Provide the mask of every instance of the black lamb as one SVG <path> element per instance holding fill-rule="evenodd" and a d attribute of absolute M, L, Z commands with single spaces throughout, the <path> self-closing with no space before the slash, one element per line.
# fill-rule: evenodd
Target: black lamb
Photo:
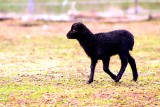
<path fill-rule="evenodd" d="M 115 82 L 119 82 L 127 66 L 128 62 L 129 62 L 130 65 L 132 70 L 133 75 L 133 79 L 135 82 L 138 78 L 138 74 L 135 61 L 133 57 L 130 55 L 129 50 L 132 50 L 134 43 L 134 38 L 132 34 L 129 31 L 125 30 L 115 30 L 110 32 L 100 33 L 93 34 L 83 23 L 79 22 L 73 24 L 70 31 L 67 34 L 67 38 L 70 39 L 77 39 L 80 44 L 86 53 L 91 59 L 91 70 L 90 77 L 88 83 L 92 83 L 94 78 L 94 73 L 97 60 L 102 60 L 103 64 L 103 69 L 106 73 L 110 75 L 110 76 Z M 110 57 L 117 54 L 118 54 L 121 60 L 121 68 L 117 76 L 112 73 L 109 69 L 109 65 Z"/>

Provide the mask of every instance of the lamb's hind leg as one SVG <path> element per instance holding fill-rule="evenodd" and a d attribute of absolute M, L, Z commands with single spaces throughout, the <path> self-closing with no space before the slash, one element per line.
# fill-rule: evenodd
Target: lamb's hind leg
<path fill-rule="evenodd" d="M 128 62 L 128 53 L 121 52 L 123 53 L 119 54 L 121 61 L 121 68 L 115 80 L 115 82 L 119 82 L 119 81 L 121 78 L 127 66 Z"/>
<path fill-rule="evenodd" d="M 128 57 L 128 61 L 131 67 L 133 75 L 133 80 L 136 81 L 137 81 L 138 77 L 138 74 L 136 66 L 135 60 L 129 53 Z"/>
<path fill-rule="evenodd" d="M 103 69 L 114 81 L 116 78 L 116 77 L 109 69 L 109 62 L 110 58 L 106 58 L 102 60 L 103 62 Z"/>

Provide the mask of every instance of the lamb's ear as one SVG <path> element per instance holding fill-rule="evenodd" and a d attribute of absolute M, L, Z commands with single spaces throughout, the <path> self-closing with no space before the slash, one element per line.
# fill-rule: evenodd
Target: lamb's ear
<path fill-rule="evenodd" d="M 85 25 L 81 22 L 77 22 L 77 25 L 80 26 Z"/>
<path fill-rule="evenodd" d="M 79 30 L 83 30 L 85 27 L 85 26 L 82 22 L 78 22 L 77 25 L 79 29 Z"/>
<path fill-rule="evenodd" d="M 81 22 L 77 22 L 77 24 L 84 24 Z"/>

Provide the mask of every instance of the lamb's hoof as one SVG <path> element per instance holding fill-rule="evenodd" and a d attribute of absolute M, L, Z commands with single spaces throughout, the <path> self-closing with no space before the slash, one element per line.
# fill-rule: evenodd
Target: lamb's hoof
<path fill-rule="evenodd" d="M 87 81 L 87 84 L 91 84 L 93 81 L 94 80 L 90 81 Z"/>
<path fill-rule="evenodd" d="M 113 80 L 116 80 L 117 76 L 116 77 L 115 75 L 111 77 Z"/>
<path fill-rule="evenodd" d="M 115 82 L 119 82 L 119 80 L 115 80 Z"/>
<path fill-rule="evenodd" d="M 136 82 L 138 78 L 138 75 L 134 77 L 133 80 L 134 81 Z"/>
<path fill-rule="evenodd" d="M 118 81 L 122 78 L 119 77 L 116 77 L 115 82 L 120 82 Z"/>
<path fill-rule="evenodd" d="M 134 79 L 132 80 L 136 82 L 138 78 L 132 78 Z"/>

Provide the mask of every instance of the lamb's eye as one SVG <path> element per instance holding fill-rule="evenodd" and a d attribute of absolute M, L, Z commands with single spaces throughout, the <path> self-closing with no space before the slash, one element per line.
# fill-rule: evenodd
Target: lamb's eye
<path fill-rule="evenodd" d="M 78 30 L 73 29 L 73 32 L 76 32 Z"/>

